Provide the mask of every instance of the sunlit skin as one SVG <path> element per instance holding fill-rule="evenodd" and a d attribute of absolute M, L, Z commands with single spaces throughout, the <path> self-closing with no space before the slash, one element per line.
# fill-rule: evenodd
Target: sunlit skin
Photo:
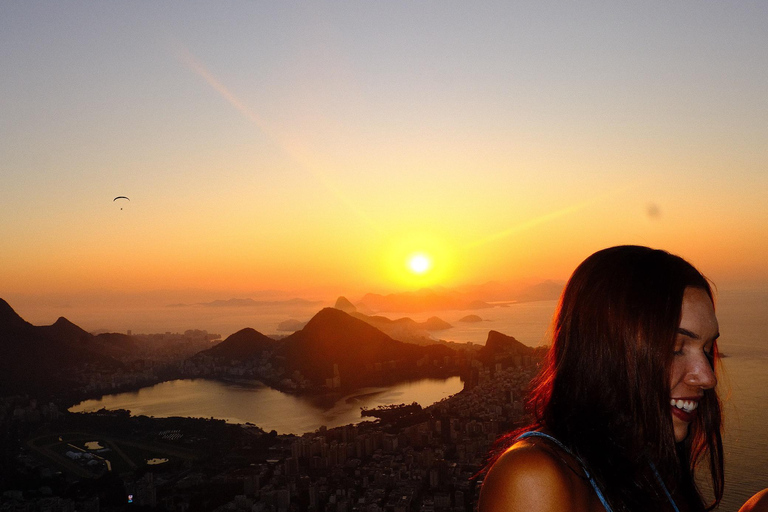
<path fill-rule="evenodd" d="M 695 417 L 698 402 L 706 389 L 714 388 L 717 383 L 711 362 L 711 357 L 714 344 L 719 335 L 719 328 L 712 301 L 703 289 L 690 287 L 685 290 L 681 311 L 681 318 L 676 339 L 674 356 L 671 368 L 671 400 L 682 405 L 680 401 L 687 402 L 686 409 L 695 408 L 689 412 L 670 404 L 675 438 L 678 443 L 687 437 L 690 423 Z"/>

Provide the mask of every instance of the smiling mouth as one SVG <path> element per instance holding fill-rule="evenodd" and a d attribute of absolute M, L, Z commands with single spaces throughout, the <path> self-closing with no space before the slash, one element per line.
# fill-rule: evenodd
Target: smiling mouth
<path fill-rule="evenodd" d="M 699 404 L 700 403 L 696 400 L 671 399 L 670 405 L 677 409 L 689 414 L 696 410 Z"/>

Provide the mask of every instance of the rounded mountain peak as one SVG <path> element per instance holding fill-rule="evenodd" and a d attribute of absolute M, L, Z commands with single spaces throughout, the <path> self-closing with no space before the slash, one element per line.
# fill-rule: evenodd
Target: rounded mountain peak
<path fill-rule="evenodd" d="M 235 359 L 244 359 L 254 357 L 266 349 L 272 348 L 278 344 L 277 341 L 259 332 L 252 328 L 248 327 L 240 330 L 229 336 L 225 340 L 213 347 L 198 353 L 216 357 L 227 357 Z"/>

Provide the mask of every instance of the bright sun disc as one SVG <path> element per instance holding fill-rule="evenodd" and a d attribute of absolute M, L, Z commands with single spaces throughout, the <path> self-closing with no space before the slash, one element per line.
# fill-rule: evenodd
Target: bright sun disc
<path fill-rule="evenodd" d="M 430 269 L 431 265 L 431 261 L 426 255 L 422 254 L 415 254 L 409 259 L 408 266 L 414 273 L 418 274 L 422 274 L 426 272 Z"/>

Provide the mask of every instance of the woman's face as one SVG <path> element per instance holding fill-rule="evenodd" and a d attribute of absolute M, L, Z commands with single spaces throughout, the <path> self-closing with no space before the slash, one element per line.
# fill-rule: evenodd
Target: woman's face
<path fill-rule="evenodd" d="M 689 287 L 685 290 L 682 304 L 681 317 L 675 344 L 675 351 L 671 368 L 671 411 L 676 443 L 684 440 L 688 433 L 689 424 L 694 420 L 699 401 L 703 396 L 704 390 L 713 388 L 717 383 L 712 366 L 712 352 L 715 341 L 719 335 L 719 329 L 712 302 L 706 292 L 699 288 Z"/>

